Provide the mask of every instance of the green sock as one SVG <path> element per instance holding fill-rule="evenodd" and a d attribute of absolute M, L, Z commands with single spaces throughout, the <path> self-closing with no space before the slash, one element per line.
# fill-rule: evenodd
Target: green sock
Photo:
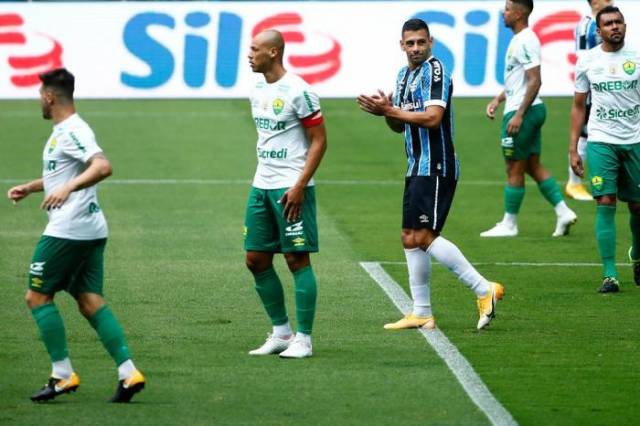
<path fill-rule="evenodd" d="M 596 218 L 595 222 L 596 228 L 596 238 L 603 266 L 603 276 L 617 278 L 617 273 L 615 263 L 615 251 L 616 237 L 615 220 L 616 206 L 598 205 L 596 211 Z"/>
<path fill-rule="evenodd" d="M 69 356 L 67 345 L 66 335 L 63 320 L 55 304 L 51 303 L 47 303 L 36 307 L 31 310 L 33 316 L 40 332 L 41 337 L 49 354 L 51 361 L 54 362 L 63 360 Z"/>
<path fill-rule="evenodd" d="M 518 214 L 521 205 L 525 195 L 525 186 L 517 187 L 506 185 L 504 191 L 504 200 L 505 212 L 512 214 Z"/>
<path fill-rule="evenodd" d="M 563 196 L 559 186 L 553 177 L 550 177 L 545 180 L 538 183 L 538 187 L 540 191 L 546 200 L 553 206 L 555 206 L 563 200 Z"/>
<path fill-rule="evenodd" d="M 632 237 L 632 246 L 630 256 L 632 261 L 638 261 L 640 260 L 638 256 L 640 253 L 640 215 L 636 215 L 632 213 L 630 215 L 630 225 Z"/>
<path fill-rule="evenodd" d="M 310 265 L 299 270 L 294 273 L 295 289 L 297 325 L 297 331 L 309 335 L 311 334 L 314 320 L 317 295 L 317 288 L 315 275 Z"/>
<path fill-rule="evenodd" d="M 122 329 L 118 321 L 108 306 L 105 303 L 89 320 L 90 324 L 96 331 L 103 345 L 115 362 L 117 367 L 130 358 L 129 349 Z"/>
<path fill-rule="evenodd" d="M 254 274 L 255 284 L 255 288 L 271 320 L 273 325 L 282 325 L 288 322 L 284 297 L 283 286 L 274 268 L 270 268 L 259 273 Z"/>

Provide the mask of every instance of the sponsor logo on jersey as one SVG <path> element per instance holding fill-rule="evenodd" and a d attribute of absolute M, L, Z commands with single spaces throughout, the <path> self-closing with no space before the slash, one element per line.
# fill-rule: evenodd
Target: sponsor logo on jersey
<path fill-rule="evenodd" d="M 57 162 L 56 160 L 52 160 L 48 161 L 46 169 L 48 171 L 54 171 L 56 170 Z"/>
<path fill-rule="evenodd" d="M 603 178 L 599 176 L 594 176 L 591 180 L 592 185 L 596 190 L 600 190 L 602 188 L 603 184 Z"/>
<path fill-rule="evenodd" d="M 32 275 L 41 276 L 43 275 L 44 267 L 46 261 L 44 262 L 37 262 L 31 263 L 30 268 L 30 274 Z"/>
<path fill-rule="evenodd" d="M 634 61 L 628 60 L 623 64 L 623 69 L 628 75 L 632 75 L 635 73 L 636 69 L 636 64 Z"/>
<path fill-rule="evenodd" d="M 100 212 L 101 209 L 97 203 L 93 202 L 92 201 L 89 205 L 89 213 L 93 214 L 96 213 Z"/>
<path fill-rule="evenodd" d="M 268 118 L 256 117 L 254 120 L 257 128 L 260 129 L 275 131 L 278 130 L 284 130 L 286 126 L 286 121 L 280 121 L 272 120 Z"/>
<path fill-rule="evenodd" d="M 640 104 L 638 104 L 633 107 L 626 109 L 611 108 L 607 110 L 606 108 L 600 107 L 596 110 L 596 114 L 598 119 L 603 120 L 615 120 L 623 118 L 636 118 L 640 116 Z"/>
<path fill-rule="evenodd" d="M 285 103 L 283 99 L 278 98 L 273 101 L 272 106 L 273 112 L 277 115 L 278 115 L 283 111 Z"/>
<path fill-rule="evenodd" d="M 48 154 L 52 154 L 52 152 L 56 149 L 57 145 L 57 139 L 55 138 L 53 138 L 50 143 L 48 149 Z"/>
<path fill-rule="evenodd" d="M 283 149 L 277 151 L 275 150 L 264 150 L 260 148 L 258 148 L 258 158 L 262 158 L 265 159 L 269 158 L 282 159 L 286 159 L 287 157 L 287 148 L 283 148 Z"/>
<path fill-rule="evenodd" d="M 285 228 L 285 236 L 289 237 L 302 235 L 304 234 L 303 227 L 303 221 L 299 221 L 299 222 L 293 224 Z"/>
<path fill-rule="evenodd" d="M 629 90 L 635 90 L 638 86 L 638 80 L 615 80 L 613 81 L 608 81 L 593 83 L 591 88 L 595 91 L 600 92 L 615 92 Z"/>
<path fill-rule="evenodd" d="M 411 111 L 422 110 L 423 106 L 423 105 L 422 101 L 418 100 L 414 102 L 401 103 L 401 109 L 404 111 Z"/>

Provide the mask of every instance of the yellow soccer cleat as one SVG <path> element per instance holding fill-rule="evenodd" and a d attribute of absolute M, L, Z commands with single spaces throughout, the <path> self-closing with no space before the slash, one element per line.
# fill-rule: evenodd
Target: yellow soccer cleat
<path fill-rule="evenodd" d="M 398 321 L 393 323 L 389 323 L 384 325 L 384 329 L 391 330 L 397 330 L 419 328 L 429 329 L 433 329 L 436 327 L 435 322 L 435 318 L 432 316 L 424 317 L 420 317 L 415 315 L 412 313 L 407 315 L 403 318 Z"/>
<path fill-rule="evenodd" d="M 44 402 L 55 398 L 60 395 L 67 393 L 75 392 L 80 384 L 79 378 L 76 373 L 72 373 L 68 379 L 63 379 L 51 377 L 48 382 L 43 388 L 30 397 L 33 402 Z"/>
<path fill-rule="evenodd" d="M 565 190 L 566 195 L 570 198 L 580 201 L 589 201 L 593 200 L 592 195 L 588 192 L 586 188 L 582 183 L 574 184 L 567 183 Z"/>
<path fill-rule="evenodd" d="M 140 392 L 145 386 L 145 379 L 143 375 L 140 371 L 136 369 L 134 373 L 128 378 L 124 380 L 119 380 L 118 386 L 114 395 L 109 402 L 116 403 L 128 403 L 136 393 Z"/>
<path fill-rule="evenodd" d="M 504 288 L 501 284 L 490 282 L 490 288 L 486 296 L 477 298 L 477 303 L 479 314 L 479 318 L 477 326 L 478 330 L 482 329 L 488 325 L 495 316 L 496 307 L 497 301 L 502 299 L 504 295 Z"/>

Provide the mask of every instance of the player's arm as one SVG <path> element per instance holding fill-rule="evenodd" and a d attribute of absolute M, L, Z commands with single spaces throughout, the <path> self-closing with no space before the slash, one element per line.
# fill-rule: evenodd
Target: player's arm
<path fill-rule="evenodd" d="M 304 167 L 300 176 L 295 184 L 285 192 L 280 202 L 284 204 L 284 212 L 285 218 L 289 221 L 294 221 L 301 215 L 304 198 L 304 190 L 315 173 L 327 149 L 327 143 L 326 130 L 319 110 L 306 119 L 302 119 L 309 145 L 307 156 Z M 313 117 L 319 115 L 319 119 L 317 118 L 313 121 Z M 316 124 L 311 126 L 307 127 L 310 124 Z"/>
<path fill-rule="evenodd" d="M 572 169 L 576 175 L 583 178 L 584 172 L 584 166 L 581 158 L 577 151 L 578 143 L 585 120 L 586 116 L 586 102 L 588 93 L 575 92 L 571 112 L 571 125 L 569 149 L 570 163 Z"/>
<path fill-rule="evenodd" d="M 112 168 L 109 161 L 104 154 L 100 152 L 94 155 L 88 160 L 86 169 L 79 175 L 59 187 L 46 196 L 41 205 L 42 209 L 60 208 L 68 198 L 71 193 L 94 185 L 107 178 L 112 174 Z"/>
<path fill-rule="evenodd" d="M 18 185 L 13 187 L 9 189 L 7 193 L 7 197 L 15 203 L 23 199 L 32 193 L 37 192 L 43 192 L 44 188 L 42 177 L 24 184 Z"/>
<path fill-rule="evenodd" d="M 500 104 L 506 100 L 506 95 L 504 91 L 502 91 L 499 95 L 494 98 L 487 104 L 486 111 L 486 115 L 489 119 L 493 120 L 495 118 L 496 112 Z"/>
<path fill-rule="evenodd" d="M 537 96 L 541 86 L 541 68 L 539 65 L 528 69 L 525 72 L 527 84 L 525 94 L 523 100 L 518 109 L 507 125 L 506 134 L 513 135 L 518 133 L 522 124 L 523 118 L 527 110 L 531 105 Z"/>

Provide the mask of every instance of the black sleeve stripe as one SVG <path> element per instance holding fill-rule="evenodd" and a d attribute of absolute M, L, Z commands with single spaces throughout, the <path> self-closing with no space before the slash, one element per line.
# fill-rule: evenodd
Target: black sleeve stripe
<path fill-rule="evenodd" d="M 429 62 L 431 72 L 430 79 L 431 89 L 430 93 L 429 100 L 443 100 L 444 86 L 444 69 L 441 62 L 435 58 L 432 58 Z"/>

